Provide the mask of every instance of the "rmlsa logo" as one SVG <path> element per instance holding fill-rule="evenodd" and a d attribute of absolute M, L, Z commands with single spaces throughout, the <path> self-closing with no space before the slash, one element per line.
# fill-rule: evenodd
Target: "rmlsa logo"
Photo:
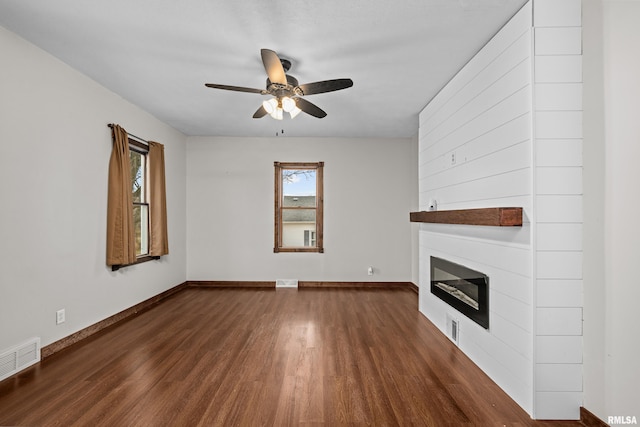
<path fill-rule="evenodd" d="M 637 420 L 636 416 L 608 416 L 608 423 L 612 425 L 633 425 L 637 424 Z"/>

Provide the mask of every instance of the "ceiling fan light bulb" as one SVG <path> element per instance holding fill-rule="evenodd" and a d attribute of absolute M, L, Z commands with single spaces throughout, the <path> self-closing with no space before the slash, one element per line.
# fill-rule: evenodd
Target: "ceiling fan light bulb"
<path fill-rule="evenodd" d="M 262 105 L 265 110 L 268 114 L 272 114 L 276 111 L 278 104 L 277 100 L 275 98 L 271 98 L 271 99 L 263 101 Z"/>
<path fill-rule="evenodd" d="M 294 100 L 289 97 L 283 97 L 281 102 L 282 104 L 282 108 L 285 112 L 289 112 L 289 113 L 296 108 L 296 104 L 295 100 Z"/>

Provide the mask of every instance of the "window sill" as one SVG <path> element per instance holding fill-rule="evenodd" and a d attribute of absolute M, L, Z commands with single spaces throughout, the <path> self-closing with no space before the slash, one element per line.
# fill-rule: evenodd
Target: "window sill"
<path fill-rule="evenodd" d="M 131 264 L 117 265 L 110 266 L 112 267 L 112 271 L 116 271 L 122 268 L 130 266 L 135 265 L 141 264 L 152 260 L 159 260 L 161 256 L 142 256 L 138 258 L 137 258 L 136 262 Z"/>
<path fill-rule="evenodd" d="M 283 247 L 279 248 L 274 248 L 274 253 L 279 253 L 283 252 L 292 253 L 324 253 L 324 249 L 322 248 L 317 248 L 295 247 L 287 247 L 281 248 Z"/>

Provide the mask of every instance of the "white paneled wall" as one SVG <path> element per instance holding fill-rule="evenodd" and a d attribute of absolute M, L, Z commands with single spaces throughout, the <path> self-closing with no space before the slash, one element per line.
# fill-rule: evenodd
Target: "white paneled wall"
<path fill-rule="evenodd" d="M 430 199 L 437 200 L 439 210 L 499 206 L 523 206 L 526 218 L 532 217 L 532 118 L 531 5 L 523 8 L 457 75 L 420 114 L 419 147 L 420 159 L 419 204 L 421 210 L 426 210 Z M 525 227 L 477 232 L 471 231 L 470 227 L 433 224 L 420 224 L 421 279 L 420 284 L 420 310 L 445 332 L 447 314 L 459 320 L 459 347 L 530 414 L 533 410 L 533 308 L 531 230 L 528 222 Z M 432 254 L 483 272 L 490 277 L 490 330 L 485 330 L 429 293 L 429 258 Z"/>
<path fill-rule="evenodd" d="M 542 348 L 535 359 L 535 417 L 543 419 L 579 418 L 579 408 L 582 402 L 582 355 L 581 351 L 582 341 L 582 143 L 581 0 L 535 0 L 534 5 L 534 113 L 536 154 L 534 158 L 536 210 L 535 241 L 536 337 L 546 345 L 552 341 L 555 349 Z M 556 69 L 557 63 L 571 64 L 571 72 Z"/>
<path fill-rule="evenodd" d="M 420 224 L 420 310 L 446 334 L 446 316 L 459 320 L 459 347 L 533 417 L 540 419 L 578 419 L 582 396 L 582 96 L 581 69 L 581 0 L 536 0 L 527 4 L 449 83 L 421 112 L 419 136 L 419 210 L 427 210 L 430 200 L 437 200 L 438 210 L 506 206 L 524 207 L 524 227 L 511 229 L 434 224 Z M 484 330 L 430 293 L 429 256 L 438 256 L 483 272 L 490 277 L 490 330 Z"/>

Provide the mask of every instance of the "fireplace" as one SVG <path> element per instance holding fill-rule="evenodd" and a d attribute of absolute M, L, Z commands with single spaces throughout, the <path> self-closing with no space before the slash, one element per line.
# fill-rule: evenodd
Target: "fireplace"
<path fill-rule="evenodd" d="M 487 275 L 464 266 L 436 257 L 430 257 L 431 269 L 431 293 L 486 329 L 489 329 L 489 322 L 488 293 L 489 279 Z"/>

